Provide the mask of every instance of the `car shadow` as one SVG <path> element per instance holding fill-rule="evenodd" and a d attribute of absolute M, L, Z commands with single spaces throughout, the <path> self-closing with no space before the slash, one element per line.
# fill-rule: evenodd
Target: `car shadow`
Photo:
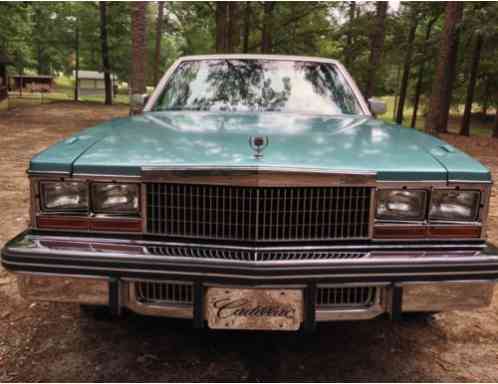
<path fill-rule="evenodd" d="M 429 353 L 427 342 L 438 343 L 444 342 L 444 334 L 432 317 L 415 317 L 395 323 L 384 317 L 362 322 L 339 322 L 319 324 L 313 333 L 285 332 L 225 331 L 205 329 L 192 329 L 192 321 L 147 317 L 130 314 L 123 318 L 112 321 L 83 316 L 80 326 L 82 344 L 86 354 L 85 358 L 93 360 L 92 364 L 99 367 L 95 380 L 114 381 L 118 380 L 163 381 L 179 380 L 190 381 L 412 381 L 426 381 L 435 380 L 427 366 Z"/>

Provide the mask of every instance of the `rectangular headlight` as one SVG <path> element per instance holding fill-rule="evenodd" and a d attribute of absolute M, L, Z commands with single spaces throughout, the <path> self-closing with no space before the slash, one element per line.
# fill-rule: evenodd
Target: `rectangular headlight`
<path fill-rule="evenodd" d="M 407 220 L 422 220 L 425 218 L 426 202 L 426 191 L 422 190 L 379 190 L 377 193 L 376 218 L 382 220 L 396 220 L 400 221 Z"/>
<path fill-rule="evenodd" d="M 429 220 L 456 221 L 473 221 L 477 219 L 480 202 L 480 191 L 450 190 L 434 190 L 432 193 L 429 215 Z"/>
<path fill-rule="evenodd" d="M 47 182 L 40 182 L 41 196 L 41 206 L 42 210 L 53 211 L 88 211 L 88 185 L 84 182 Z"/>
<path fill-rule="evenodd" d="M 92 183 L 92 201 L 93 211 L 97 213 L 135 214 L 138 213 L 139 207 L 139 184 L 133 184 L 101 183 Z"/>

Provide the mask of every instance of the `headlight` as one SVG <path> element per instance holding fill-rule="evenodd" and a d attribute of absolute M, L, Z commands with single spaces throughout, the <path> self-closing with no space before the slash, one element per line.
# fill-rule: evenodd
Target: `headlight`
<path fill-rule="evenodd" d="M 377 199 L 376 218 L 383 220 L 422 220 L 425 218 L 426 196 L 426 191 L 420 190 L 379 190 L 377 193 Z"/>
<path fill-rule="evenodd" d="M 429 220 L 462 221 L 472 221 L 476 220 L 480 202 L 480 191 L 446 190 L 434 190 L 432 193 L 429 215 Z"/>
<path fill-rule="evenodd" d="M 138 184 L 125 184 L 103 183 L 94 183 L 92 186 L 92 199 L 93 211 L 97 213 L 138 213 L 139 203 L 139 189 Z"/>
<path fill-rule="evenodd" d="M 83 182 L 41 182 L 41 204 L 43 210 L 66 211 L 84 211 L 88 210 L 88 185 Z"/>

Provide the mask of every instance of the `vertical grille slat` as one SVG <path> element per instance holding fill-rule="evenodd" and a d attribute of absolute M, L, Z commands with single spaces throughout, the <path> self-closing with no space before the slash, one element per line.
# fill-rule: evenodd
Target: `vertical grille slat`
<path fill-rule="evenodd" d="M 147 205 L 147 233 L 181 237 L 205 239 L 252 241 L 288 241 L 348 239 L 368 239 L 368 231 L 371 187 L 242 187 L 236 186 L 148 183 L 146 187 Z"/>
<path fill-rule="evenodd" d="M 380 288 L 373 286 L 359 286 L 357 287 L 318 287 L 316 294 L 316 305 L 320 307 L 345 307 L 370 306 L 375 304 L 377 290 Z"/>
<path fill-rule="evenodd" d="M 175 282 L 164 282 L 143 281 L 134 283 L 137 300 L 142 303 L 163 305 L 168 304 L 183 304 L 188 305 L 193 303 L 193 287 L 191 283 Z"/>
<path fill-rule="evenodd" d="M 205 248 L 174 246 L 147 246 L 148 253 L 152 255 L 189 258 L 234 260 L 253 261 L 256 253 L 258 257 L 258 261 L 266 262 L 275 261 L 298 260 L 296 261 L 307 260 L 323 260 L 346 259 L 353 260 L 368 257 L 368 252 L 346 252 L 324 251 L 268 251 L 262 250 L 258 251 L 254 250 L 233 250 L 218 248 Z"/>

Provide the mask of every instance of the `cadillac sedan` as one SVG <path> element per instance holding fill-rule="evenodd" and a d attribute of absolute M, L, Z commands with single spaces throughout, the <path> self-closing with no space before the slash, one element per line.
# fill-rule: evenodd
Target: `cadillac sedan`
<path fill-rule="evenodd" d="M 436 138 L 408 128 L 382 122 L 374 117 L 385 110 L 383 103 L 375 99 L 365 100 L 345 68 L 337 61 L 319 58 L 257 55 L 218 55 L 182 57 L 168 70 L 138 116 L 115 119 L 83 131 L 46 149 L 31 160 L 28 171 L 31 195 L 30 227 L 6 244 L 2 252 L 2 265 L 17 276 L 20 293 L 28 300 L 60 301 L 105 306 L 116 316 L 127 310 L 147 315 L 192 319 L 194 326 L 217 329 L 310 330 L 320 321 L 369 319 L 385 314 L 396 320 L 404 313 L 470 310 L 489 305 L 498 273 L 498 251 L 485 241 L 491 182 L 489 170 L 461 151 Z"/>

